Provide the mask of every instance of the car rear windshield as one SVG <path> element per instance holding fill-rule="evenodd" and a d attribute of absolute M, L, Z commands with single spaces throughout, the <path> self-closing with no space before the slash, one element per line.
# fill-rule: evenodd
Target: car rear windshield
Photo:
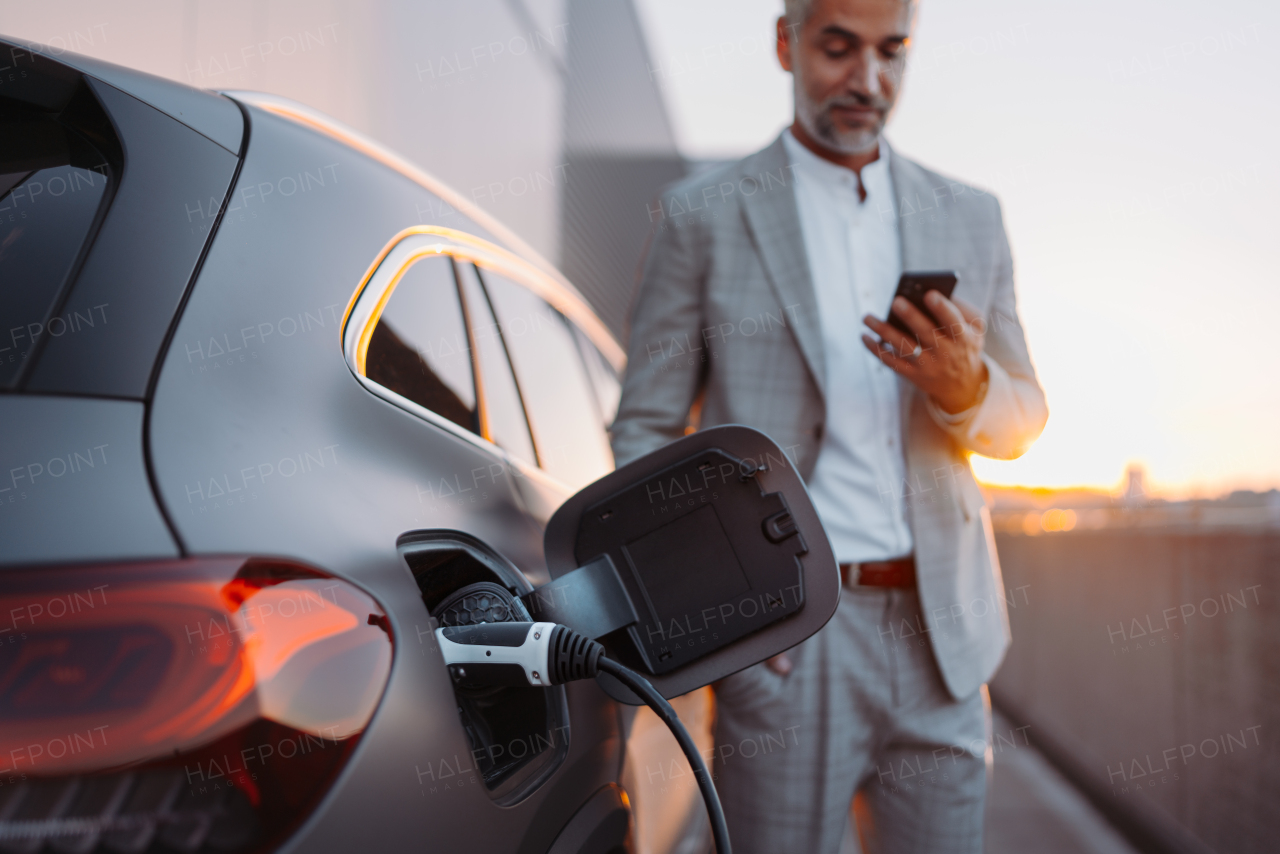
<path fill-rule="evenodd" d="M 62 313 L 59 302 L 75 272 L 98 213 L 108 192 L 112 172 L 105 158 L 85 139 L 51 117 L 0 104 L 0 387 L 12 387 L 21 376 L 22 369 L 44 336 L 60 337 L 105 322 L 105 307 L 79 306 Z"/>

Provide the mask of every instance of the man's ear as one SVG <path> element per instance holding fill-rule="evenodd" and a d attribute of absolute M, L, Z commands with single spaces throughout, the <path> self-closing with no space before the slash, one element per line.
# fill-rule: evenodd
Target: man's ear
<path fill-rule="evenodd" d="M 778 18 L 776 25 L 776 49 L 779 62 L 783 69 L 792 72 L 792 54 L 793 38 L 797 33 L 798 27 L 791 27 L 785 15 Z"/>

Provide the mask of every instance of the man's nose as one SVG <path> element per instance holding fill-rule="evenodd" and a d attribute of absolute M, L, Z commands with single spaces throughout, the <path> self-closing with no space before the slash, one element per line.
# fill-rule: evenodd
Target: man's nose
<path fill-rule="evenodd" d="M 880 97 L 883 93 L 881 75 L 886 67 L 874 47 L 869 47 L 862 52 L 861 61 L 851 72 L 848 81 L 849 88 L 861 94 L 871 97 Z"/>

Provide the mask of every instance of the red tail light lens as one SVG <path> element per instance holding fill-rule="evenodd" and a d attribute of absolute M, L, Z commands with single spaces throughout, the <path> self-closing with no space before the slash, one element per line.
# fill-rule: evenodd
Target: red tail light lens
<path fill-rule="evenodd" d="M 212 558 L 164 562 L 18 570 L 0 573 L 0 850 L 118 851 L 254 851 L 274 846 L 296 826 L 332 783 L 371 718 L 388 680 L 393 649 L 386 615 L 372 598 L 348 583 L 302 565 L 274 560 Z"/>

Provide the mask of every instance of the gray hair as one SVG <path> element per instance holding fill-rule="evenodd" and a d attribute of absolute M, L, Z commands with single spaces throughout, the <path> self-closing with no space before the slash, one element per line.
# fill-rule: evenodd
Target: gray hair
<path fill-rule="evenodd" d="M 811 14 L 814 0 L 784 0 L 784 15 L 790 25 L 799 26 L 803 24 Z M 908 7 L 916 6 L 917 0 L 906 0 Z"/>
<path fill-rule="evenodd" d="M 802 25 L 808 17 L 812 9 L 813 0 L 784 0 L 784 15 L 790 25 L 797 26 Z"/>

